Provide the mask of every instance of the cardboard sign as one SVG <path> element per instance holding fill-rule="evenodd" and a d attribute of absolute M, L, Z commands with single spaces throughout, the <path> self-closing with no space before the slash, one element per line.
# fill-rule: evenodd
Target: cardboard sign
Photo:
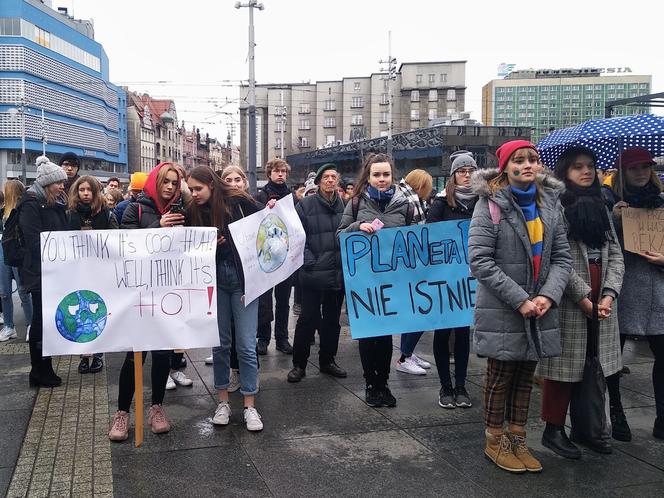
<path fill-rule="evenodd" d="M 660 253 L 664 253 L 664 209 L 623 208 L 622 211 L 622 220 L 625 250 L 635 253 L 642 253 L 646 251 Z"/>
<path fill-rule="evenodd" d="M 470 220 L 459 220 L 397 228 L 383 229 L 370 235 L 361 231 L 341 234 L 340 238 L 346 297 L 351 333 L 354 339 L 420 331 L 467 326 L 472 323 L 476 283 L 475 279 L 470 275 L 467 250 L 468 231 Z"/>

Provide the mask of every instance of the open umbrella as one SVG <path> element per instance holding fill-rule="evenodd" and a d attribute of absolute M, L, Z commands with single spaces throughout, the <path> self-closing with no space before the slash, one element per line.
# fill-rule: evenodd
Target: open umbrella
<path fill-rule="evenodd" d="M 628 116 L 586 121 L 576 126 L 553 131 L 540 141 L 537 145 L 542 160 L 546 166 L 553 168 L 561 154 L 568 148 L 574 146 L 585 146 L 592 150 L 597 156 L 597 166 L 604 169 L 615 167 L 620 152 L 628 147 L 643 147 L 656 157 L 664 155 L 664 117 L 657 116 L 650 114 Z"/>

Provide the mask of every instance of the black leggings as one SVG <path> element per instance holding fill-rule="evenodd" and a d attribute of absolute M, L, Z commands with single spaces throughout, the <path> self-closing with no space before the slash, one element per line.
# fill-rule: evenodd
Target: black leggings
<path fill-rule="evenodd" d="M 151 381 L 152 385 L 152 404 L 162 404 L 165 394 L 165 388 L 170 369 L 170 359 L 171 351 L 165 350 L 152 351 Z M 134 352 L 128 352 L 120 373 L 118 400 L 118 409 L 122 411 L 129 411 L 134 394 L 135 385 L 134 368 Z M 148 352 L 142 352 L 142 362 L 144 363 Z"/>
<path fill-rule="evenodd" d="M 378 388 L 386 387 L 389 375 L 392 352 L 392 335 L 387 336 L 361 339 L 358 340 L 359 346 L 359 350 L 365 378 L 367 386 Z"/>
<path fill-rule="evenodd" d="M 444 329 L 436 330 L 434 334 L 433 349 L 436 364 L 441 384 L 441 386 L 452 386 L 452 382 L 450 372 L 450 360 L 449 341 L 451 333 L 455 333 L 454 351 L 455 369 L 455 387 L 461 387 L 465 386 L 470 349 L 470 330 L 468 326 L 454 329 Z"/>

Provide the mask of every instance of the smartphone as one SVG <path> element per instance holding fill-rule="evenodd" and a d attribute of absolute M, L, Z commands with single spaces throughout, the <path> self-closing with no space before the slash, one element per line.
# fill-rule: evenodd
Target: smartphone
<path fill-rule="evenodd" d="M 169 212 L 175 214 L 182 214 L 184 213 L 184 209 L 182 205 L 178 204 L 175 204 L 170 208 Z"/>

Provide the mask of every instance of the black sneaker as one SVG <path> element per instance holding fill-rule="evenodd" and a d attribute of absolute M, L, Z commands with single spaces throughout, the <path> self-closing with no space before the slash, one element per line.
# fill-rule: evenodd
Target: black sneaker
<path fill-rule="evenodd" d="M 379 389 L 379 394 L 382 401 L 382 405 L 388 407 L 395 407 L 397 403 L 396 398 L 392 394 L 390 390 L 387 386 L 382 387 L 384 388 Z"/>
<path fill-rule="evenodd" d="M 257 344 L 257 354 L 260 355 L 265 355 L 267 354 L 268 344 L 269 344 L 266 340 L 262 339 L 258 339 Z"/>
<path fill-rule="evenodd" d="M 365 401 L 368 406 L 373 407 L 378 407 L 383 406 L 383 401 L 381 396 L 380 391 L 372 386 L 367 386 L 365 390 Z"/>
<path fill-rule="evenodd" d="M 631 431 L 627 421 L 621 404 L 619 402 L 618 404 L 610 406 L 610 416 L 612 428 L 612 437 L 618 441 L 629 442 L 632 438 Z"/>
<path fill-rule="evenodd" d="M 472 403 L 465 387 L 466 386 L 458 386 L 454 388 L 454 394 L 455 404 L 457 407 L 468 408 L 472 407 Z"/>
<path fill-rule="evenodd" d="M 89 358 L 85 357 L 81 359 L 78 368 L 79 375 L 80 374 L 85 374 L 90 372 L 90 369 Z"/>
<path fill-rule="evenodd" d="M 456 406 L 454 398 L 454 390 L 451 385 L 447 385 L 441 387 L 439 394 L 439 399 L 438 404 L 442 407 L 448 409 L 454 409 Z"/>
<path fill-rule="evenodd" d="M 286 339 L 276 343 L 276 349 L 281 352 L 288 355 L 292 355 L 293 351 L 292 347 L 288 340 Z"/>
<path fill-rule="evenodd" d="M 96 373 L 102 370 L 103 366 L 103 362 L 102 358 L 98 357 L 93 357 L 91 364 L 89 369 L 90 373 Z"/>

